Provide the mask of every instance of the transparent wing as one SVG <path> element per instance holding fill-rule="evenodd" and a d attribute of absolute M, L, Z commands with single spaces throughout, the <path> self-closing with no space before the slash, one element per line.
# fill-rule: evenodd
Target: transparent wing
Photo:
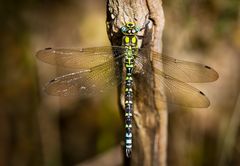
<path fill-rule="evenodd" d="M 208 107 L 210 104 L 209 100 L 208 99 L 205 95 L 204 93 L 188 84 L 163 73 L 161 71 L 157 71 L 155 75 L 155 78 L 159 80 L 163 86 L 164 94 L 166 95 L 167 99 L 168 102 L 176 104 L 187 107 L 204 108 Z M 160 93 L 159 89 L 158 91 L 157 89 L 157 93 Z"/>
<path fill-rule="evenodd" d="M 162 87 L 163 91 L 166 96 L 167 101 L 171 103 L 187 107 L 203 108 L 207 107 L 211 104 L 210 103 L 208 99 L 203 92 L 202 92 L 188 84 L 164 73 L 162 71 L 155 67 L 154 70 L 155 77 L 161 85 L 157 85 L 158 87 Z M 135 74 L 140 74 L 147 80 L 152 73 L 151 69 L 146 67 L 150 61 L 144 60 L 144 61 L 140 58 L 139 57 L 136 61 L 136 68 L 138 68 L 138 70 Z M 155 89 L 156 93 L 160 93 L 160 89 Z M 165 99 L 159 98 L 159 100 L 163 101 Z M 146 87 L 151 87 L 147 85 L 146 85 Z"/>
<path fill-rule="evenodd" d="M 107 47 L 97 47 L 78 49 L 80 50 L 74 49 L 61 49 L 47 48 L 43 50 L 38 51 L 36 55 L 37 58 L 44 62 L 49 64 L 56 65 L 64 67 L 73 68 L 84 69 L 88 69 L 92 67 L 97 66 L 106 62 L 112 59 L 113 55 L 113 51 L 115 57 L 122 55 L 122 52 L 123 48 L 121 47 L 109 47 L 105 46 Z"/>
<path fill-rule="evenodd" d="M 109 89 L 118 83 L 121 83 L 121 76 L 120 72 L 118 72 L 118 60 L 121 61 L 121 56 L 120 56 L 116 59 L 115 60 L 112 56 L 112 59 L 102 64 L 89 69 L 84 70 L 80 70 L 79 72 L 72 73 L 59 77 L 56 78 L 50 81 L 45 87 L 46 92 L 51 95 L 58 96 L 68 96 L 70 95 L 84 97 L 88 97 L 97 95 L 108 89 Z"/>
<path fill-rule="evenodd" d="M 197 83 L 206 82 L 210 82 L 214 81 L 218 79 L 218 74 L 215 70 L 208 66 L 198 63 L 179 60 L 173 58 L 165 55 L 161 55 L 161 54 L 157 52 L 151 51 L 150 55 L 155 62 L 156 67 L 160 69 L 163 68 L 164 73 L 175 78 L 184 82 L 193 82 Z M 143 54 L 147 54 L 147 50 L 144 50 L 140 52 Z M 140 56 L 143 57 L 147 57 L 145 56 Z"/>

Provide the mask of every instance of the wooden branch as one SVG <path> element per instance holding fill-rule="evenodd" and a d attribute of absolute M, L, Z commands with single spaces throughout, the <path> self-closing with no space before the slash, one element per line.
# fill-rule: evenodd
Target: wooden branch
<path fill-rule="evenodd" d="M 142 77 L 134 79 L 137 91 L 134 100 L 134 108 L 133 141 L 133 151 L 131 161 L 131 165 L 135 166 L 162 166 L 166 165 L 167 130 L 167 117 L 166 104 L 160 103 L 156 100 L 158 94 L 158 100 L 160 95 L 160 94 L 155 93 L 154 89 L 161 89 L 160 84 L 156 78 L 155 80 L 153 67 L 155 64 L 154 60 L 145 66 L 152 70 L 152 75 L 148 75 L 148 79 Z M 141 27 L 146 27 L 145 31 L 138 35 L 144 35 L 142 42 L 142 47 L 149 47 L 161 53 L 162 49 L 162 41 L 161 41 L 164 22 L 164 18 L 161 0 L 108 0 L 107 5 L 107 32 L 112 45 L 121 45 L 122 40 L 122 36 L 119 30 L 125 23 L 130 21 L 135 22 L 135 24 Z M 119 102 L 122 112 L 124 112 L 124 107 L 123 100 L 119 97 Z M 122 93 L 123 86 L 121 87 L 118 93 Z M 150 23 L 148 24 L 149 19 Z"/>

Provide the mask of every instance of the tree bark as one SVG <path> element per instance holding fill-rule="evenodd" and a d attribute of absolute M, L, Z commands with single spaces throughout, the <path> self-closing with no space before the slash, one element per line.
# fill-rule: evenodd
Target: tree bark
<path fill-rule="evenodd" d="M 157 98 L 164 96 L 156 93 L 154 89 L 161 89 L 159 81 L 154 76 L 154 69 L 155 63 L 153 60 L 146 66 L 152 70 L 152 74 L 145 79 L 141 77 L 134 79 L 137 91 L 134 99 L 133 132 L 133 147 L 132 158 L 129 160 L 125 160 L 126 165 L 141 166 L 166 166 L 167 151 L 166 153 L 167 145 L 167 108 L 165 103 L 158 103 Z M 122 40 L 122 36 L 119 30 L 126 22 L 133 22 L 138 26 L 146 28 L 138 34 L 143 37 L 141 47 L 152 47 L 149 48 L 161 53 L 162 49 L 162 33 L 164 25 L 164 17 L 161 0 L 107 0 L 107 32 L 112 45 L 121 45 Z M 123 99 L 119 97 L 119 102 L 122 113 L 124 112 L 124 105 Z M 119 89 L 119 93 L 122 93 L 123 86 Z"/>

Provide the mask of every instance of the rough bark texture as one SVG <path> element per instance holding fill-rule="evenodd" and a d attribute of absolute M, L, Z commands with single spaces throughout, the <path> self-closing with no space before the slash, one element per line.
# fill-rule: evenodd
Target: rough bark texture
<path fill-rule="evenodd" d="M 136 84 L 134 89 L 137 89 L 134 100 L 133 145 L 133 149 L 132 158 L 130 160 L 125 160 L 126 165 L 147 166 L 162 166 L 166 165 L 167 129 L 167 116 L 166 105 L 157 101 L 156 96 L 161 94 L 155 93 L 154 89 L 161 88 L 159 82 L 154 78 L 154 74 L 144 77 L 138 77 L 134 80 Z M 150 47 L 152 49 L 161 53 L 162 47 L 162 41 L 161 41 L 164 22 L 164 18 L 161 0 L 108 0 L 107 5 L 107 31 L 112 45 L 121 45 L 122 39 L 121 41 L 122 36 L 119 30 L 125 23 L 130 21 L 141 27 L 147 27 L 139 35 L 143 35 L 142 43 L 142 47 Z M 152 69 L 155 64 L 154 60 L 149 62 L 145 67 Z M 119 102 L 122 112 L 124 112 L 123 98 L 119 98 Z M 118 93 L 122 93 L 122 86 Z M 151 73 L 155 73 L 153 69 Z"/>

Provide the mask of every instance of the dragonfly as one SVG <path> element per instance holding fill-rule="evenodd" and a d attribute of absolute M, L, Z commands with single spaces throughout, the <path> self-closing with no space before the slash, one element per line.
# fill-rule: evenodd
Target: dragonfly
<path fill-rule="evenodd" d="M 77 72 L 75 72 L 54 78 L 46 84 L 44 89 L 49 95 L 60 96 L 67 96 L 76 95 L 82 97 L 93 97 L 119 85 L 124 85 L 125 125 L 125 152 L 127 157 L 131 157 L 133 140 L 132 129 L 133 108 L 135 91 L 134 86 L 137 82 L 134 82 L 134 77 L 141 76 L 146 78 L 152 74 L 152 70 L 147 67 L 151 60 L 155 60 L 154 71 L 155 79 L 159 80 L 167 99 L 167 101 L 173 103 L 187 107 L 204 108 L 209 106 L 210 102 L 203 92 L 188 84 L 193 82 L 201 83 L 214 81 L 218 79 L 218 73 L 212 68 L 203 64 L 175 59 L 171 57 L 161 54 L 148 48 L 139 48 L 139 38 L 138 33 L 143 29 L 136 26 L 134 22 L 128 22 L 120 28 L 122 35 L 122 46 L 110 46 L 96 47 L 77 49 L 64 49 L 47 48 L 37 52 L 36 57 L 40 60 L 46 63 L 67 68 L 77 69 Z"/>

